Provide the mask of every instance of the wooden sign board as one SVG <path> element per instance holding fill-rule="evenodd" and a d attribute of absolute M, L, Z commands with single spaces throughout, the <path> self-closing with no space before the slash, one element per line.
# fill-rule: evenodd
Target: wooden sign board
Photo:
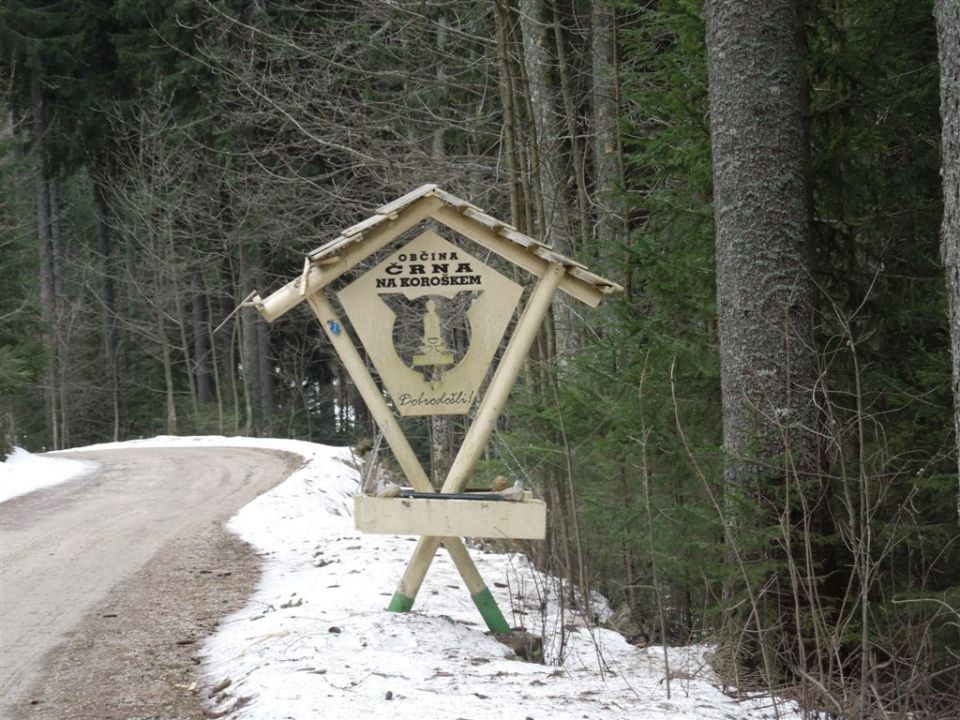
<path fill-rule="evenodd" d="M 490 630 L 507 633 L 511 630 L 460 537 L 544 538 L 547 506 L 527 496 L 523 501 L 450 497 L 465 489 L 558 290 L 595 308 L 605 294 L 623 289 L 460 198 L 431 184 L 423 186 L 378 209 L 371 217 L 343 231 L 337 238 L 308 254 L 301 274 L 265 299 L 255 294 L 251 303 L 271 322 L 306 300 L 353 380 L 418 497 L 356 498 L 356 526 L 365 532 L 422 535 L 387 609 L 399 612 L 409 611 L 437 549 L 444 545 Z M 330 285 L 425 222 L 452 231 L 531 274 L 536 279 L 481 400 L 476 398 L 523 294 L 522 287 L 429 229 L 419 234 L 338 292 L 338 297 L 383 383 L 378 385 L 326 294 Z M 449 469 L 437 499 L 428 496 L 434 491 L 394 412 L 404 416 L 466 414 L 476 405 L 475 416 Z"/>
<path fill-rule="evenodd" d="M 395 408 L 403 416 L 466 414 L 471 408 L 522 294 L 522 287 L 432 231 L 425 231 L 380 262 L 338 293 L 339 299 L 380 377 Z"/>
<path fill-rule="evenodd" d="M 544 539 L 546 530 L 546 504 L 542 501 L 528 498 L 521 502 L 446 499 L 360 497 L 355 497 L 355 519 L 357 528 L 365 533 L 411 535 L 427 535 L 439 537 L 475 537 L 509 539 Z"/>

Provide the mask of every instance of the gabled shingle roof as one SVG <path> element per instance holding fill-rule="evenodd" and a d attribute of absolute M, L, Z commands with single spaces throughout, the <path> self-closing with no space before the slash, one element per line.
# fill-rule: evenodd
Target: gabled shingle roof
<path fill-rule="evenodd" d="M 431 184 L 427 184 L 381 207 L 370 217 L 344 230 L 338 237 L 306 254 L 302 274 L 266 298 L 253 293 L 251 302 L 268 321 L 272 322 L 300 303 L 311 293 L 319 291 L 421 222 L 432 219 L 479 244 L 536 276 L 541 275 L 551 263 L 564 267 L 566 271 L 558 286 L 561 291 L 591 306 L 598 306 L 604 295 L 623 290 L 618 284 L 592 273 L 582 264 L 555 251 L 549 246 L 520 232 L 515 228 L 487 214 L 480 208 Z"/>
<path fill-rule="evenodd" d="M 366 234 L 378 227 L 396 218 L 400 212 L 426 198 L 437 198 L 446 206 L 477 226 L 483 228 L 512 243 L 530 254 L 548 262 L 565 266 L 568 275 L 604 294 L 621 291 L 622 287 L 589 271 L 586 266 L 553 250 L 550 246 L 520 232 L 514 227 L 490 215 L 471 203 L 443 190 L 434 184 L 426 184 L 379 208 L 368 218 L 342 231 L 338 237 L 309 252 L 306 257 L 313 263 L 337 256 L 352 245 L 362 243 Z"/>

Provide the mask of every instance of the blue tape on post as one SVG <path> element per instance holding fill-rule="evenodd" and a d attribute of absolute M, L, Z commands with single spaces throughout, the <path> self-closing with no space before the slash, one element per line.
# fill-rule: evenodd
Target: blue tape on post
<path fill-rule="evenodd" d="M 327 323 L 329 329 L 332 334 L 338 337 L 341 331 L 341 327 L 339 323 L 333 320 L 329 320 Z"/>

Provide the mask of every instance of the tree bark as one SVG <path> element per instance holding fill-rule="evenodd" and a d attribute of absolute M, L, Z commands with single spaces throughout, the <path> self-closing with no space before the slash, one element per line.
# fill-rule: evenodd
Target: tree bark
<path fill-rule="evenodd" d="M 622 180 L 621 169 L 622 165 L 618 127 L 619 117 L 619 92 L 616 68 L 616 16 L 612 4 L 597 2 L 593 5 L 591 23 L 591 52 L 592 78 L 591 105 L 594 129 L 591 148 L 594 182 L 593 198 L 596 218 L 594 225 L 592 253 L 605 271 L 609 267 L 625 235 L 625 226 L 615 198 L 615 193 Z"/>
<path fill-rule="evenodd" d="M 169 435 L 178 435 L 178 417 L 177 413 L 172 360 L 170 344 L 167 340 L 164 315 L 159 308 L 156 312 L 156 335 L 159 345 L 164 376 L 165 398 L 165 432 Z"/>
<path fill-rule="evenodd" d="M 245 434 L 259 434 L 260 424 L 261 381 L 262 377 L 259 365 L 261 359 L 257 329 L 258 314 L 253 307 L 245 307 L 240 310 L 240 338 L 242 373 L 246 409 Z M 255 287 L 255 274 L 250 251 L 241 244 L 239 257 L 240 263 L 239 275 L 240 291 L 238 298 L 242 301 Z"/>
<path fill-rule="evenodd" d="M 103 313 L 103 340 L 105 367 L 105 373 L 110 389 L 113 420 L 112 436 L 114 441 L 119 441 L 119 403 L 118 348 L 116 296 L 113 272 L 113 246 L 110 222 L 110 209 L 104 185 L 100 182 L 95 182 L 93 188 L 98 217 L 99 243 L 99 251 L 101 267 L 101 297 Z"/>
<path fill-rule="evenodd" d="M 195 361 L 192 355 L 192 349 L 188 329 L 191 325 L 191 320 L 188 316 L 184 303 L 183 291 L 178 280 L 179 274 L 176 274 L 171 284 L 174 300 L 172 304 L 175 312 L 175 322 L 179 339 L 179 343 L 186 368 L 187 389 L 189 397 L 192 417 L 195 426 L 199 426 L 199 405 L 196 387 L 196 376 L 194 370 Z M 175 254 L 171 252 L 171 263 L 175 262 Z"/>
<path fill-rule="evenodd" d="M 253 312 L 251 328 L 256 333 L 256 369 L 259 374 L 258 390 L 259 394 L 257 404 L 259 408 L 258 428 L 259 434 L 269 436 L 272 432 L 277 413 L 277 403 L 275 381 L 275 367 L 276 363 L 270 338 L 270 327 L 253 308 L 248 308 Z M 257 245 L 252 258 L 252 266 L 247 268 L 251 282 L 250 288 L 244 292 L 244 298 L 250 292 L 259 287 L 266 287 L 268 283 L 263 272 L 266 262 L 262 245 Z"/>
<path fill-rule="evenodd" d="M 272 432 L 276 411 L 276 397 L 274 379 L 274 362 L 269 336 L 269 328 L 258 313 L 253 320 L 253 327 L 256 332 L 257 366 L 260 375 L 259 386 L 260 395 L 259 399 L 260 417 L 259 425 L 260 433 L 268 435 Z"/>
<path fill-rule="evenodd" d="M 201 405 L 209 404 L 213 397 L 213 388 L 211 366 L 211 351 L 209 325 L 206 314 L 207 304 L 199 271 L 194 271 L 190 276 L 191 319 L 193 342 L 194 347 L 193 356 L 195 371 L 197 399 Z"/>
<path fill-rule="evenodd" d="M 760 663 L 765 681 L 773 683 L 782 671 L 807 661 L 801 633 L 792 636 L 805 600 L 793 597 L 775 570 L 750 577 L 748 567 L 760 562 L 784 563 L 794 519 L 784 495 L 795 485 L 814 493 L 819 461 L 816 449 L 817 410 L 813 400 L 817 371 L 813 317 L 815 296 L 809 261 L 810 224 L 800 40 L 802 28 L 799 0 L 706 0 L 705 11 L 713 163 L 717 302 L 725 463 L 723 517 L 729 560 L 736 573 L 729 576 L 726 591 L 731 609 L 734 589 L 740 587 L 749 601 L 744 612 L 729 610 L 730 630 L 755 639 L 740 650 Z M 786 552 L 770 540 L 768 532 L 785 518 Z"/>
<path fill-rule="evenodd" d="M 724 445 L 729 457 L 725 475 L 729 486 L 742 486 L 759 474 L 782 473 L 784 453 L 793 453 L 793 462 L 801 471 L 815 464 L 814 454 L 807 452 L 805 428 L 815 427 L 815 409 L 811 401 L 816 375 L 813 320 L 814 288 L 809 269 L 810 236 L 799 38 L 801 30 L 798 0 L 748 0 L 737 4 L 710 0 L 705 5 L 713 161 L 719 337 L 720 342 Z"/>
<path fill-rule="evenodd" d="M 944 207 L 940 239 L 948 301 L 948 312 L 952 357 L 952 382 L 954 402 L 954 425 L 958 464 L 960 468 L 960 5 L 954 0 L 937 0 L 934 10 L 938 34 L 942 133 L 942 175 Z M 957 505 L 957 516 L 960 523 L 960 486 L 958 486 Z"/>
<path fill-rule="evenodd" d="M 580 233 L 572 207 L 575 203 L 567 190 L 568 178 L 578 173 L 570 159 L 572 138 L 565 144 L 563 136 L 576 134 L 565 122 L 567 111 L 561 99 L 564 89 L 558 79 L 563 78 L 557 43 L 562 42 L 562 30 L 557 29 L 558 19 L 544 0 L 519 0 L 518 14 L 522 40 L 522 53 L 526 90 L 521 97 L 533 122 L 526 129 L 526 152 L 528 159 L 526 194 L 533 208 L 535 221 L 534 236 L 565 254 L 574 254 Z M 581 345 L 572 309 L 558 298 L 553 307 L 552 314 L 556 329 L 556 348 L 562 360 L 577 356 Z"/>
<path fill-rule="evenodd" d="M 539 239 L 548 244 L 558 244 L 561 252 L 569 252 L 570 236 L 562 194 L 562 166 L 557 145 L 560 141 L 557 111 L 556 89 L 551 80 L 551 71 L 555 64 L 549 52 L 542 0 L 519 0 L 518 15 L 522 38 L 522 54 L 527 90 L 518 97 L 526 104 L 532 124 L 527 130 L 527 153 L 531 160 L 528 170 L 528 195 L 534 207 L 537 226 L 534 230 Z"/>
<path fill-rule="evenodd" d="M 40 295 L 41 315 L 44 325 L 44 340 L 48 355 L 44 386 L 48 439 L 52 449 L 61 449 L 61 437 L 59 402 L 59 369 L 57 340 L 55 252 L 49 178 L 46 154 L 46 123 L 42 83 L 40 77 L 34 77 L 31 89 L 31 105 L 34 139 L 34 158 L 36 173 L 36 199 L 38 242 L 40 262 Z"/>
<path fill-rule="evenodd" d="M 224 434 L 224 403 L 221 379 L 220 364 L 217 353 L 217 340 L 212 323 L 208 320 L 205 325 L 208 334 L 207 339 L 207 347 L 209 351 L 209 366 L 212 384 L 215 394 L 217 410 L 217 427 L 220 434 Z M 210 318 L 214 316 L 210 295 L 204 294 L 206 317 Z M 223 334 L 229 337 L 228 333 Z"/>
<path fill-rule="evenodd" d="M 534 227 L 524 181 L 526 172 L 522 134 L 523 120 L 520 101 L 523 71 L 517 58 L 516 47 L 516 13 L 511 0 L 495 0 L 495 20 L 498 69 L 498 84 L 503 122 L 503 152 L 508 180 L 510 184 L 510 222 L 522 232 L 533 233 Z"/>
<path fill-rule="evenodd" d="M 563 117 L 566 130 L 566 152 L 569 158 L 567 173 L 572 170 L 573 178 L 564 178 L 568 186 L 572 183 L 575 188 L 575 202 L 577 209 L 575 220 L 572 210 L 568 211 L 571 223 L 571 236 L 568 250 L 572 256 L 581 251 L 590 232 L 590 200 L 587 187 L 586 151 L 582 137 L 584 133 L 580 126 L 581 107 L 578 99 L 583 93 L 572 60 L 579 59 L 576 67 L 589 66 L 589 60 L 582 57 L 587 54 L 582 42 L 576 46 L 575 39 L 580 36 L 568 30 L 561 18 L 560 3 L 554 0 L 551 3 L 553 31 Z M 565 11 L 574 27 L 581 22 L 573 3 Z"/>
<path fill-rule="evenodd" d="M 60 218 L 61 212 L 59 179 L 54 175 L 48 179 L 48 189 L 51 245 L 53 276 L 53 294 L 54 330 L 53 345 L 56 350 L 56 367 L 57 377 L 54 384 L 57 393 L 58 431 L 58 447 L 64 448 L 71 445 L 69 407 L 69 394 L 71 386 L 70 370 L 73 366 L 70 360 L 71 342 L 71 323 L 66 321 L 63 303 L 64 294 L 63 261 L 63 241 Z"/>

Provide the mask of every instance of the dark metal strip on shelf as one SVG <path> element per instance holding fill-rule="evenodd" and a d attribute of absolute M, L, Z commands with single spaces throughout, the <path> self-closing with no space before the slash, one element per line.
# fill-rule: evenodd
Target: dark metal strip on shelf
<path fill-rule="evenodd" d="M 427 492 L 421 492 L 406 489 L 401 490 L 400 497 L 407 498 L 424 499 L 447 500 L 455 499 L 460 500 L 505 501 L 505 499 L 500 493 L 494 492 L 480 492 L 474 491 L 451 493 Z"/>

